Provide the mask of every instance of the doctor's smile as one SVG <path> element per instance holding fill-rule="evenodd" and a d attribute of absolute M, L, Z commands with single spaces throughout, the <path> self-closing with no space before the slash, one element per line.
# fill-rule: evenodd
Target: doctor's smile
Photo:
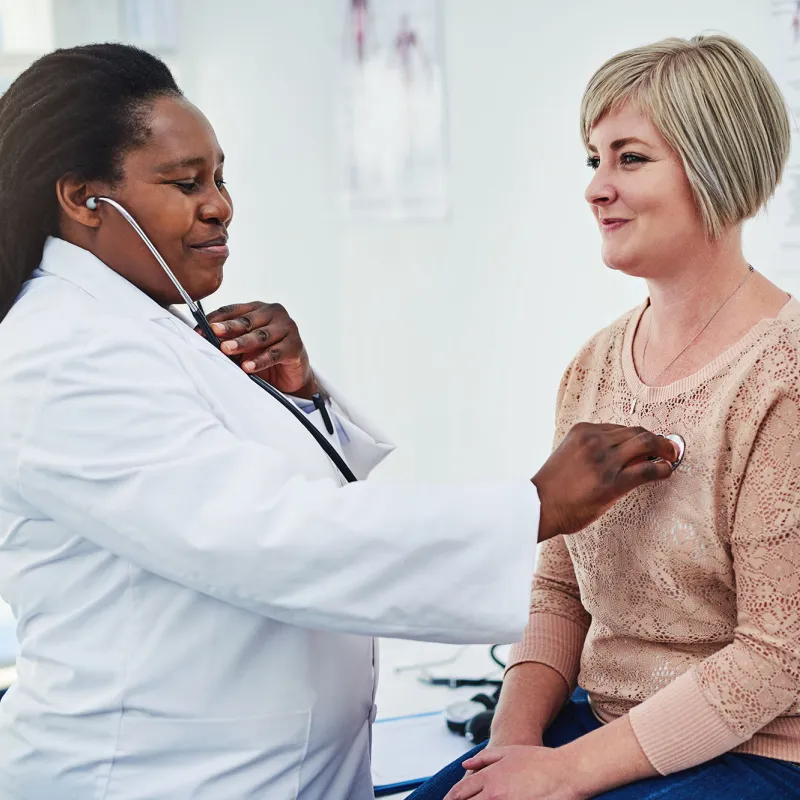
<path fill-rule="evenodd" d="M 226 260 L 229 255 L 229 248 L 227 244 L 228 238 L 227 234 L 213 238 L 205 242 L 190 245 L 191 248 L 204 255 L 218 259 Z"/>

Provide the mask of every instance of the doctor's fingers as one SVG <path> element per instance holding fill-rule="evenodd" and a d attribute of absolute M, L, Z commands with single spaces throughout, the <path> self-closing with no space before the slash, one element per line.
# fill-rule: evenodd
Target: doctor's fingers
<path fill-rule="evenodd" d="M 247 303 L 230 304 L 206 314 L 210 322 L 222 322 L 230 320 L 250 312 L 265 304 L 261 301 L 254 301 Z"/>
<path fill-rule="evenodd" d="M 616 455 L 620 470 L 634 464 L 660 459 L 671 464 L 679 457 L 676 447 L 670 440 L 652 433 L 642 428 L 631 428 L 629 437 L 618 445 Z"/>
<path fill-rule="evenodd" d="M 619 473 L 615 482 L 616 500 L 643 484 L 669 479 L 673 473 L 672 464 L 668 461 L 641 461 L 628 466 Z"/>
<path fill-rule="evenodd" d="M 215 333 L 222 338 L 227 339 L 242 335 L 257 329 L 278 323 L 296 327 L 284 306 L 278 303 L 266 303 L 258 301 L 250 303 L 225 306 L 207 315 Z"/>
<path fill-rule="evenodd" d="M 284 364 L 293 370 L 310 370 L 307 352 L 298 337 L 299 351 L 293 343 L 290 347 L 286 344 L 288 337 L 283 342 L 254 354 L 248 355 L 242 366 L 246 372 L 257 373 Z"/>
<path fill-rule="evenodd" d="M 294 350 L 299 352 L 302 348 L 302 342 L 296 328 L 288 325 L 284 322 L 277 322 L 258 328 L 250 332 L 223 342 L 222 349 L 226 354 L 235 355 L 256 353 L 280 345 L 286 350 L 290 351 Z"/>

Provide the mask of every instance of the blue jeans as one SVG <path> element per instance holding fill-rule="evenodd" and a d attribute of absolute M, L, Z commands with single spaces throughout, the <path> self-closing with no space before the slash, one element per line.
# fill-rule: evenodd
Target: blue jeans
<path fill-rule="evenodd" d="M 708 800 L 713 797 L 728 800 L 787 800 L 800 798 L 800 766 L 760 756 L 728 753 L 696 767 L 664 777 L 660 776 L 636 782 L 600 795 L 605 800 Z M 583 693 L 576 693 L 556 719 L 543 738 L 545 746 L 558 747 L 600 727 Z M 461 762 L 484 748 L 485 743 L 466 754 L 464 758 L 448 766 L 416 790 L 407 800 L 443 800 L 447 793 L 465 774 Z"/>

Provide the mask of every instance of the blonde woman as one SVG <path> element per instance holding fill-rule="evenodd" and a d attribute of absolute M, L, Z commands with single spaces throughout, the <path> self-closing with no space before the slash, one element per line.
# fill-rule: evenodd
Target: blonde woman
<path fill-rule="evenodd" d="M 534 582 L 528 630 L 512 655 L 488 747 L 461 764 L 451 766 L 413 796 L 419 798 L 531 800 L 535 798 L 800 798 L 800 439 L 800 304 L 750 266 L 742 252 L 741 227 L 771 198 L 788 158 L 790 131 L 785 102 L 765 67 L 742 45 L 724 36 L 667 40 L 617 55 L 594 74 L 583 99 L 580 122 L 592 177 L 585 196 L 601 231 L 603 260 L 608 267 L 647 280 L 649 300 L 598 334 L 581 350 L 564 376 L 558 401 L 557 440 L 578 420 L 643 426 L 660 433 L 678 432 L 687 441 L 686 457 L 669 484 L 641 488 L 571 540 L 556 538 L 542 546 Z M 589 700 L 569 699 L 578 683 Z"/>

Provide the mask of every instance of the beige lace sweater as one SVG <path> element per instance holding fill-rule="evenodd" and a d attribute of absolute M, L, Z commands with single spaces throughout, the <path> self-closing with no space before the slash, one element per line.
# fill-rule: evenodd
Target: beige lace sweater
<path fill-rule="evenodd" d="M 666 387 L 648 388 L 639 380 L 632 361 L 632 340 L 645 304 L 595 336 L 576 357 L 564 377 L 559 393 L 556 441 L 579 421 L 642 425 L 656 433 L 680 433 L 688 443 L 684 462 L 667 483 L 642 487 L 614 506 L 601 520 L 575 536 L 555 538 L 542 545 L 533 586 L 529 624 L 523 641 L 512 650 L 509 666 L 530 660 L 552 666 L 574 687 L 576 680 L 588 691 L 596 715 L 605 722 L 627 713 L 643 750 L 659 773 L 669 774 L 733 750 L 800 763 L 800 305 L 793 298 L 775 319 L 763 320 L 738 343 L 697 373 Z"/>

